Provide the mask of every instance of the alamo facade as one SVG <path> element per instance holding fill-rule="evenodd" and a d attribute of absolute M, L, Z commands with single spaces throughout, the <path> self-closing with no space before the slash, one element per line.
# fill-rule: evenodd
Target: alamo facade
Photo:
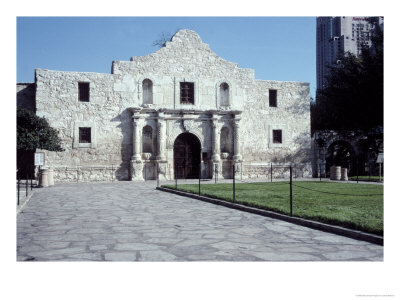
<path fill-rule="evenodd" d="M 19 84 L 22 102 L 24 89 L 33 89 L 33 106 L 38 116 L 45 117 L 59 132 L 65 152 L 45 152 L 45 165 L 54 170 L 55 182 L 126 180 L 137 181 L 151 179 L 170 180 L 176 178 L 213 178 L 218 171 L 219 177 L 231 178 L 233 166 L 242 178 L 268 176 L 270 165 L 295 165 L 298 176 L 311 177 L 310 99 L 308 83 L 265 80 L 256 80 L 254 70 L 239 68 L 237 64 L 225 60 L 217 56 L 200 38 L 198 34 L 190 30 L 180 30 L 159 50 L 146 56 L 132 57 L 130 61 L 113 61 L 111 74 L 55 71 L 42 69 L 35 69 L 35 83 L 30 85 Z"/>

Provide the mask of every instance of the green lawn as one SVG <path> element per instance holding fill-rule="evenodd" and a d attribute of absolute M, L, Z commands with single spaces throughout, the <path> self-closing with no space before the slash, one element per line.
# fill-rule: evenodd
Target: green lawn
<path fill-rule="evenodd" d="M 363 231 L 376 234 L 383 235 L 383 185 L 349 183 L 317 182 L 293 181 L 293 216 L 295 216 Z M 236 183 L 236 203 L 278 212 L 289 215 L 290 213 L 290 187 L 288 182 L 271 182 L 266 183 Z M 222 184 L 201 184 L 201 195 L 232 201 L 233 197 L 232 184 Z M 198 184 L 183 184 L 178 186 L 178 189 L 184 191 L 198 194 Z M 175 185 L 165 185 L 164 187 L 175 189 Z"/>

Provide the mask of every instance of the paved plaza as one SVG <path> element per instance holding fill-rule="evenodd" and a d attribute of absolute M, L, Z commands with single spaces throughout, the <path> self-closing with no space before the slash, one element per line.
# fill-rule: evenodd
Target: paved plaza
<path fill-rule="evenodd" d="M 383 261 L 383 247 L 373 244 L 319 231 L 278 220 L 232 209 L 156 190 L 156 181 L 148 181 L 143 183 L 125 182 L 61 184 L 36 190 L 17 218 L 17 261 L 260 261 Z"/>

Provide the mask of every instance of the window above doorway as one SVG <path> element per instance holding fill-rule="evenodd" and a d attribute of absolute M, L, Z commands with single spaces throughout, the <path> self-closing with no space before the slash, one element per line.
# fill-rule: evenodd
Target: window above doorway
<path fill-rule="evenodd" d="M 183 104 L 194 104 L 194 82 L 180 82 L 180 103 Z"/>

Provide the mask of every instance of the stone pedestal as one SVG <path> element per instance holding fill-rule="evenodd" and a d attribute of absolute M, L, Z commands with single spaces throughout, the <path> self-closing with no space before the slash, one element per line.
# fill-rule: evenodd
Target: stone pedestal
<path fill-rule="evenodd" d="M 168 180 L 167 175 L 167 161 L 161 161 L 157 163 L 158 173 L 158 179 L 161 180 Z"/>
<path fill-rule="evenodd" d="M 330 168 L 330 180 L 340 180 L 341 178 L 341 167 L 339 166 L 333 166 L 331 167 Z"/>
<path fill-rule="evenodd" d="M 52 169 L 48 169 L 48 185 L 50 186 L 54 185 L 54 170 Z"/>
<path fill-rule="evenodd" d="M 49 170 L 47 169 L 41 169 L 39 175 L 39 186 L 42 187 L 48 187 L 49 185 Z"/>
<path fill-rule="evenodd" d="M 130 164 L 131 170 L 131 181 L 144 181 L 143 174 L 143 162 L 139 160 L 131 160 Z"/>

